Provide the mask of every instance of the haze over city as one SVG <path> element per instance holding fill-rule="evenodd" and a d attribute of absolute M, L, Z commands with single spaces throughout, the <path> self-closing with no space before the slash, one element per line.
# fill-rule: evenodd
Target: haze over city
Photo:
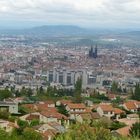
<path fill-rule="evenodd" d="M 85 0 L 31 0 L 23 0 L 25 1 L 17 0 L 0 0 L 0 21 L 1 21 L 0 25 L 1 29 L 3 27 L 7 28 L 10 27 L 17 28 L 30 27 L 44 25 L 75 25 L 84 27 L 97 28 L 95 27 L 102 28 L 139 28 L 140 20 L 140 1 L 138 0 Z"/>

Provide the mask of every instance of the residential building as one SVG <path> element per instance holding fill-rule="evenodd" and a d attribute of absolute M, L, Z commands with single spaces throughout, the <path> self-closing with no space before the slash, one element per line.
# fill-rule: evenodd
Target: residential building
<path fill-rule="evenodd" d="M 6 111 L 12 114 L 18 114 L 18 104 L 14 102 L 10 102 L 0 101 L 0 110 L 2 111 Z"/>

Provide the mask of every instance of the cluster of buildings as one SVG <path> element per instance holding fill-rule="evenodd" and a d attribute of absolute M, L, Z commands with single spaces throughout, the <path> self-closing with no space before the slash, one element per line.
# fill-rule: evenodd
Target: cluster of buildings
<path fill-rule="evenodd" d="M 78 78 L 82 78 L 82 89 L 96 89 L 99 93 L 104 94 L 109 98 L 109 102 L 103 102 L 96 104 L 91 101 L 86 101 L 88 102 L 78 104 L 74 103 L 70 100 L 59 100 L 55 102 L 49 101 L 36 102 L 35 104 L 24 104 L 24 98 L 14 98 L 9 100 L 5 100 L 0 102 L 0 111 L 6 111 L 12 114 L 19 114 L 18 107 L 19 107 L 19 103 L 23 103 L 22 107 L 26 108 L 29 112 L 19 118 L 22 120 L 26 120 L 29 124 L 34 120 L 39 120 L 40 125 L 33 127 L 36 131 L 41 133 L 47 139 L 51 140 L 57 134 L 66 132 L 72 120 L 73 121 L 77 121 L 81 123 L 85 121 L 89 122 L 93 120 L 97 120 L 104 117 L 110 120 L 122 122 L 126 124 L 126 127 L 119 130 L 113 132 L 121 135 L 125 134 L 128 135 L 130 127 L 136 122 L 138 121 L 138 117 L 136 113 L 140 110 L 140 102 L 136 101 L 126 101 L 122 103 L 119 107 L 113 107 L 111 101 L 116 99 L 116 96 L 113 94 L 106 94 L 106 91 L 111 88 L 111 83 L 114 81 L 118 82 L 119 86 L 123 89 L 129 90 L 130 88 L 134 88 L 135 84 L 140 82 L 140 49 L 123 47 L 119 48 L 106 48 L 99 46 L 95 46 L 95 51 L 92 46 L 91 48 L 88 46 L 76 48 L 75 46 L 68 48 L 62 47 L 61 49 L 56 46 L 45 46 L 46 42 L 39 44 L 38 43 L 38 47 L 31 46 L 27 46 L 22 44 L 19 38 L 17 46 L 16 41 L 18 40 L 14 40 L 16 45 L 10 45 L 4 46 L 0 43 L 0 88 L 11 87 L 16 88 L 14 89 L 19 90 L 23 87 L 28 88 L 35 89 L 39 87 L 46 89 L 48 85 L 54 86 L 58 88 L 66 88 L 73 89 L 76 82 Z M 12 130 L 12 128 L 18 128 L 17 122 L 13 123 L 6 120 L 0 120 L 0 127 L 5 129 L 8 132 Z M 63 114 L 59 112 L 58 107 L 62 105 L 64 107 L 68 114 Z M 82 97 L 89 97 L 90 93 L 82 93 Z M 131 114 L 126 114 L 128 110 Z M 128 133 L 120 133 L 124 131 Z M 124 96 L 127 96 L 127 92 L 125 94 Z"/>
<path fill-rule="evenodd" d="M 88 88 L 86 87 L 93 88 L 98 85 L 98 86 L 102 86 L 103 81 L 105 78 L 105 76 L 99 73 L 98 73 L 88 70 L 88 68 L 78 69 L 74 69 L 58 68 L 53 68 L 53 69 L 48 71 L 47 74 L 48 80 L 50 83 L 54 83 L 58 84 L 57 83 L 62 85 L 66 87 L 67 88 L 74 88 L 74 85 L 79 77 L 80 78 L 82 79 L 82 85 L 83 89 L 84 89 Z"/>
<path fill-rule="evenodd" d="M 125 124 L 125 127 L 112 131 L 113 135 L 114 133 L 118 135 L 128 136 L 129 135 L 129 131 L 132 125 L 133 124 L 139 121 L 139 117 L 137 113 L 140 109 L 140 102 L 138 101 L 132 100 L 126 101 L 121 104 L 117 107 L 113 107 L 112 103 L 108 103 L 102 102 L 98 104 L 92 103 L 88 104 L 87 102 L 83 103 L 74 103 L 70 100 L 66 100 L 62 99 L 63 100 L 58 100 L 55 102 L 50 100 L 37 102 L 33 104 L 22 104 L 21 106 L 27 110 L 29 111 L 24 115 L 20 115 L 19 119 L 26 121 L 30 124 L 31 122 L 36 120 L 40 123 L 34 127 L 33 125 L 33 129 L 38 132 L 47 140 L 52 140 L 53 137 L 58 134 L 65 133 L 68 129 L 71 123 L 74 121 L 81 123 L 86 122 L 90 123 L 91 122 L 96 120 L 104 119 L 113 121 L 117 121 Z M 7 106 L 9 108 L 8 112 L 12 114 L 19 114 L 17 108 L 18 110 L 18 103 L 20 103 L 24 102 L 24 98 L 11 98 L 13 99 L 8 99 L 0 103 L 0 111 L 5 110 Z M 2 128 L 9 132 L 13 130 L 13 128 L 17 128 L 19 127 L 16 121 L 14 123 L 7 120 L 2 120 L 1 118 L 0 123 L 0 128 Z M 67 113 L 68 114 L 63 114 L 59 112 L 59 106 L 63 106 Z M 123 133 L 121 132 L 125 130 L 127 129 L 127 132 Z M 126 113 L 129 111 L 129 114 Z"/>
<path fill-rule="evenodd" d="M 59 49 L 59 47 L 53 46 L 49 47 L 40 46 L 36 47 L 29 46 L 27 47 L 23 46 L 21 47 L 17 46 L 13 47 L 0 47 L 0 87 L 3 88 L 7 86 L 13 86 L 17 89 L 21 89 L 23 87 L 29 87 L 33 89 L 40 86 L 45 87 L 49 83 L 53 85 L 65 88 L 73 88 L 76 81 L 78 77 L 81 77 L 83 82 L 82 89 L 89 88 L 104 88 L 105 84 L 103 83 L 110 83 L 109 85 L 105 85 L 109 87 L 110 85 L 112 81 L 117 81 L 120 85 L 129 89 L 133 87 L 136 83 L 140 82 L 140 72 L 139 57 L 140 51 L 139 49 L 131 51 L 130 52 L 131 48 L 124 48 L 126 47 L 120 49 L 116 48 L 104 48 L 98 47 L 98 53 L 97 50 L 97 46 L 95 46 L 95 51 L 93 51 L 93 47 L 90 48 L 86 46 L 82 48 L 77 49 L 73 47 L 69 48 L 63 48 Z"/>

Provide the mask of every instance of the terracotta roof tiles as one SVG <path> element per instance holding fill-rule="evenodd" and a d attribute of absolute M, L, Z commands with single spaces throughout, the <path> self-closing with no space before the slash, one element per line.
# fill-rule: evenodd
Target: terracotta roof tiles
<path fill-rule="evenodd" d="M 30 120 L 39 119 L 39 115 L 31 114 L 25 118 L 27 119 L 25 120 Z"/>
<path fill-rule="evenodd" d="M 108 112 L 113 111 L 113 107 L 110 105 L 104 105 L 106 104 L 98 106 L 104 111 L 110 111 Z"/>
<path fill-rule="evenodd" d="M 119 114 L 126 113 L 124 111 L 118 108 L 114 108 L 114 112 L 115 114 Z"/>
<path fill-rule="evenodd" d="M 77 104 L 72 103 L 68 104 L 68 107 L 71 109 L 85 109 L 87 107 L 85 105 L 81 103 L 82 104 Z"/>
<path fill-rule="evenodd" d="M 128 136 L 129 134 L 130 126 L 127 126 L 116 130 L 116 132 L 122 136 Z"/>
<path fill-rule="evenodd" d="M 67 120 L 68 118 L 64 115 L 60 113 L 56 112 L 50 112 L 44 111 L 46 112 L 41 112 L 42 115 L 46 117 L 51 118 L 63 119 Z"/>
<path fill-rule="evenodd" d="M 134 101 L 129 101 L 123 104 L 130 110 L 133 109 L 137 109 L 137 108 Z"/>

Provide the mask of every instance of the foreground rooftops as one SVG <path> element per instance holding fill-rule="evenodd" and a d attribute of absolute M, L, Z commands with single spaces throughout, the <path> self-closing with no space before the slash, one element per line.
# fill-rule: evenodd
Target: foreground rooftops
<path fill-rule="evenodd" d="M 85 105 L 81 103 L 82 104 L 77 104 L 72 103 L 68 104 L 68 107 L 71 109 L 85 109 L 87 107 Z"/>
<path fill-rule="evenodd" d="M 112 106 L 110 105 L 103 104 L 103 105 L 98 106 L 104 111 L 109 111 L 109 112 L 114 110 Z"/>

